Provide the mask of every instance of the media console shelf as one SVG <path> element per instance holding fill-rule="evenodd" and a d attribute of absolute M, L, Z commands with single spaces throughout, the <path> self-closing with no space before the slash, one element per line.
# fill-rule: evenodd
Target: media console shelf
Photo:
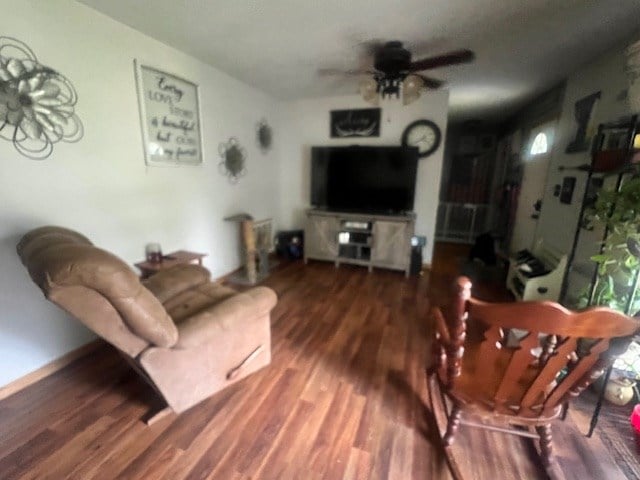
<path fill-rule="evenodd" d="M 337 267 L 342 263 L 366 266 L 371 271 L 374 267 L 401 270 L 408 276 L 410 271 L 411 239 L 414 233 L 415 214 L 397 215 L 384 215 L 345 213 L 313 209 L 307 211 L 304 254 L 305 263 L 310 259 L 333 261 Z"/>

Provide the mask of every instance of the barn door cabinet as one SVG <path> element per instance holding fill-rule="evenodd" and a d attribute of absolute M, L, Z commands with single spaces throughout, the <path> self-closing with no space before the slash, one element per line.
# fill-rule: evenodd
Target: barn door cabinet
<path fill-rule="evenodd" d="M 354 264 L 367 267 L 371 271 L 374 267 L 405 271 L 405 276 L 409 276 L 411 253 L 411 239 L 414 233 L 415 214 L 395 215 L 379 215 L 333 212 L 322 210 L 308 210 L 305 228 L 305 241 L 304 258 L 306 263 L 309 259 L 333 261 L 337 267 L 342 263 Z"/>

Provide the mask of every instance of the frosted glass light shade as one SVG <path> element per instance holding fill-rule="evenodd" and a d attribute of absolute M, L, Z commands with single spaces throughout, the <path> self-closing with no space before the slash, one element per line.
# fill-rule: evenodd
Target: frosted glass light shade
<path fill-rule="evenodd" d="M 359 89 L 361 95 L 363 99 L 374 106 L 378 106 L 379 104 L 380 97 L 377 90 L 377 82 L 373 78 L 369 78 L 360 82 Z"/>
<path fill-rule="evenodd" d="M 403 104 L 407 105 L 411 103 L 419 98 L 421 89 L 424 87 L 424 83 L 422 79 L 418 76 L 414 75 L 408 75 L 403 81 L 402 86 L 402 90 Z"/>

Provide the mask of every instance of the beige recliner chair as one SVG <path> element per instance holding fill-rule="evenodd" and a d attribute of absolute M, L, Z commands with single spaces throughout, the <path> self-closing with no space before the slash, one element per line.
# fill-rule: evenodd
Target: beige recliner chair
<path fill-rule="evenodd" d="M 199 265 L 180 265 L 160 272 L 142 282 L 128 265 L 112 254 L 96 247 L 84 236 L 74 231 L 59 227 L 41 227 L 27 233 L 19 242 L 17 250 L 32 279 L 44 293 L 45 297 L 61 307 L 119 350 L 130 363 L 161 395 L 173 411 L 179 413 L 270 363 L 270 312 L 277 300 L 274 291 L 265 287 L 256 287 L 241 293 L 210 281 L 209 271 Z"/>

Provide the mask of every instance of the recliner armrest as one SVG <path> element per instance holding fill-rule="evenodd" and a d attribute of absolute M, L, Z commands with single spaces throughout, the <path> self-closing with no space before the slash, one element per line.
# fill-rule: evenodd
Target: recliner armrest
<path fill-rule="evenodd" d="M 205 268 L 201 266 L 193 264 L 182 264 L 161 270 L 147 279 L 143 280 L 142 284 L 162 303 L 179 294 L 196 286 L 206 283 L 210 280 L 210 272 Z"/>
<path fill-rule="evenodd" d="M 174 347 L 180 349 L 186 349 L 196 347 L 214 341 L 218 337 L 238 328 L 243 322 L 267 315 L 277 302 L 277 297 L 274 291 L 266 287 L 256 287 L 238 294 L 210 307 L 183 321 L 178 325 L 179 338 Z"/>

